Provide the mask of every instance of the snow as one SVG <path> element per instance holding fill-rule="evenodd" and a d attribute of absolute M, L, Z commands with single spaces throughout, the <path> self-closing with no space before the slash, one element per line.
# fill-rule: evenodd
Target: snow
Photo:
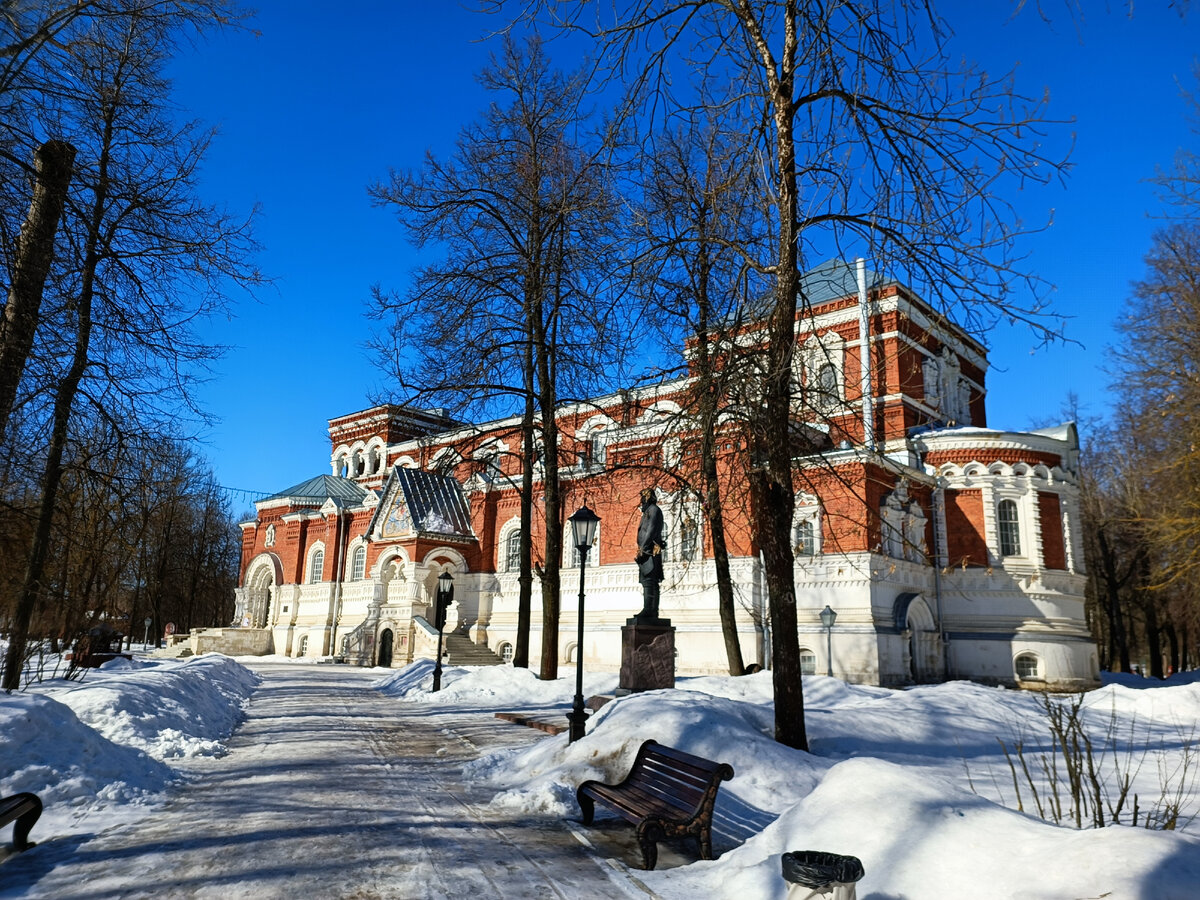
<path fill-rule="evenodd" d="M 679 678 L 675 690 L 635 694 L 610 701 L 591 717 L 585 737 L 570 745 L 565 734 L 532 738 L 520 746 L 485 751 L 465 764 L 438 751 L 437 761 L 492 798 L 483 818 L 549 821 L 588 835 L 579 823 L 574 789 L 583 779 L 620 780 L 642 741 L 650 738 L 733 766 L 735 777 L 721 786 L 715 819 L 717 860 L 697 861 L 692 845 L 680 845 L 684 864 L 627 873 L 663 900 L 719 898 L 783 900 L 787 892 L 778 857 L 788 850 L 816 850 L 858 856 L 866 869 L 857 894 L 863 900 L 938 898 L 1194 898 L 1200 881 L 1200 794 L 1194 723 L 1200 721 L 1200 682 L 1190 674 L 1161 683 L 1123 675 L 1083 697 L 1082 715 L 1093 740 L 1113 745 L 1099 759 L 1106 779 L 1128 771 L 1142 811 L 1161 803 L 1165 781 L 1181 795 L 1184 815 L 1176 832 L 1123 825 L 1081 830 L 1045 822 L 1029 814 L 1030 790 L 1021 782 L 1026 812 L 1020 812 L 1006 754 L 1021 745 L 1034 771 L 1050 746 L 1041 699 L 1038 695 L 961 682 L 899 690 L 850 685 L 820 675 L 804 679 L 810 754 L 774 742 L 770 672 L 736 678 Z M 0 697 L 0 795 L 33 790 L 45 800 L 46 812 L 34 829 L 35 853 L 67 836 L 93 833 L 102 814 L 104 827 L 132 822 L 165 805 L 183 778 L 204 778 L 184 762 L 220 756 L 257 685 L 260 660 L 211 654 L 182 661 L 114 661 L 79 684 L 53 680 Z M 575 691 L 573 673 L 550 683 L 513 667 L 443 667 L 442 692 L 430 693 L 433 663 L 423 661 L 396 671 L 320 666 L 323 677 L 357 676 L 350 697 L 365 691 L 398 709 L 426 710 L 461 721 L 483 722 L 498 711 L 562 717 Z M 584 695 L 613 693 L 615 675 L 586 673 Z M 321 808 L 290 810 L 296 828 L 323 821 Z M 0 868 L 0 896 L 41 896 L 6 887 Z"/>
<path fill-rule="evenodd" d="M 39 794 L 45 809 L 35 829 L 35 839 L 77 832 L 90 826 L 93 815 L 103 812 L 105 822 L 132 822 L 165 799 L 167 788 L 181 777 L 164 760 L 220 753 L 258 679 L 247 668 L 226 657 L 214 654 L 181 661 L 113 660 L 88 675 L 82 683 L 55 678 L 25 693 L 0 694 L 0 797 L 26 791 Z"/>

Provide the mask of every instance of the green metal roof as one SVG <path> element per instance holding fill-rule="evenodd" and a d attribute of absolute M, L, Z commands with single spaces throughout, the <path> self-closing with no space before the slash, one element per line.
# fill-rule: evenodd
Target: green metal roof
<path fill-rule="evenodd" d="M 367 496 L 367 491 L 351 479 L 329 475 L 320 475 L 265 498 L 266 501 L 285 499 L 308 502 L 323 502 L 331 498 L 351 505 L 360 503 Z"/>

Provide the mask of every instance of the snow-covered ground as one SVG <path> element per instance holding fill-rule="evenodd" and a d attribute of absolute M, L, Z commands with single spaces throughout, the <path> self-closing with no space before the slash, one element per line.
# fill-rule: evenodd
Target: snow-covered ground
<path fill-rule="evenodd" d="M 573 788 L 584 779 L 620 780 L 642 740 L 650 738 L 733 765 L 736 777 L 722 786 L 716 815 L 718 860 L 634 873 L 643 885 L 663 898 L 780 898 L 787 894 L 779 863 L 785 850 L 816 850 L 858 856 L 867 872 L 857 888 L 860 900 L 911 898 L 1197 898 L 1200 894 L 1200 791 L 1195 724 L 1200 721 L 1200 685 L 1181 677 L 1164 684 L 1122 677 L 1085 696 L 1084 716 L 1101 771 L 1115 781 L 1117 769 L 1128 773 L 1137 798 L 1140 818 L 1162 804 L 1164 790 L 1180 794 L 1183 816 L 1175 832 L 1124 826 L 1087 830 L 1051 825 L 1027 813 L 1036 805 L 1024 778 L 1014 779 L 1005 755 L 1020 746 L 1034 773 L 1049 746 L 1045 713 L 1035 695 L 959 682 L 900 691 L 854 686 L 821 676 L 804 679 L 810 754 L 774 743 L 770 672 L 736 679 L 715 677 L 679 679 L 676 690 L 633 695 L 610 703 L 591 719 L 586 737 L 571 746 L 563 734 L 483 756 L 466 764 L 465 777 L 488 788 L 496 815 L 578 820 Z M 47 810 L 31 836 L 40 843 L 119 822 L 131 822 L 162 805 L 189 757 L 219 755 L 257 681 L 254 660 L 208 655 L 183 661 L 120 660 L 90 674 L 82 684 L 52 681 L 0 698 L 0 795 L 32 790 L 43 797 Z M 570 707 L 574 677 L 544 683 L 520 668 L 446 668 L 440 694 L 430 694 L 431 664 L 422 662 L 396 672 L 380 670 L 374 688 L 395 704 L 490 718 L 495 711 L 562 711 Z M 587 675 L 586 694 L 612 692 L 615 676 Z M 1040 778 L 1039 800 L 1052 802 L 1050 785 Z M 1110 739 L 1116 746 L 1101 757 L 1101 744 Z M 0 866 L 0 894 L 10 894 Z M 1016 811 L 1018 786 L 1026 812 Z"/>

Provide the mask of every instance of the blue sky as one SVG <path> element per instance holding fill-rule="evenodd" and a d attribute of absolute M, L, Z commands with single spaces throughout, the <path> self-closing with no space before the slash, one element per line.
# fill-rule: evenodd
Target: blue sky
<path fill-rule="evenodd" d="M 427 148 L 443 154 L 486 102 L 473 78 L 490 51 L 484 37 L 498 22 L 448 0 L 350 0 L 337 6 L 305 0 L 259 0 L 254 33 L 217 34 L 181 56 L 173 70 L 179 103 L 189 114 L 221 129 L 203 174 L 206 198 L 242 210 L 261 205 L 259 264 L 276 282 L 207 330 L 211 340 L 233 346 L 198 398 L 220 423 L 206 432 L 204 451 L 227 487 L 270 493 L 329 470 L 328 418 L 368 407 L 370 393 L 387 385 L 363 346 L 370 325 L 364 317 L 371 284 L 403 289 L 417 258 L 390 213 L 371 207 L 365 188 L 390 169 L 419 165 Z M 1108 410 L 1104 355 L 1132 281 L 1139 278 L 1153 228 L 1154 190 L 1146 181 L 1184 145 L 1199 149 L 1179 87 L 1192 88 L 1191 69 L 1200 52 L 1200 10 L 1183 20 L 1163 3 L 1137 4 L 1131 17 L 1124 3 L 1090 4 L 1081 22 L 1069 17 L 1065 0 L 1043 0 L 1049 24 L 1031 6 L 1011 19 L 1012 2 L 957 0 L 939 7 L 956 32 L 955 48 L 995 73 L 1017 66 L 1017 85 L 1026 94 L 1050 93 L 1052 117 L 1075 120 L 1059 129 L 1059 142 L 1075 141 L 1066 186 L 1033 186 L 1012 198 L 1030 224 L 1053 216 L 1053 226 L 1027 241 L 1028 267 L 1056 287 L 1051 304 L 1068 320 L 1069 343 L 1040 348 L 1028 329 L 1001 327 L 984 336 L 990 347 L 988 414 L 991 427 L 1022 428 L 1059 421 L 1068 392 L 1077 393 L 1092 416 Z"/>

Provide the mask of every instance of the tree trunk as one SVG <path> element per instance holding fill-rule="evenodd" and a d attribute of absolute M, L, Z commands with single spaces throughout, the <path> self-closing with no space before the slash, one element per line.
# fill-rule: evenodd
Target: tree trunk
<path fill-rule="evenodd" d="M 698 269 L 696 307 L 697 312 L 696 333 L 697 343 L 696 364 L 701 433 L 700 460 L 704 490 L 704 507 L 710 531 L 718 594 L 718 611 L 730 676 L 744 675 L 744 666 L 737 629 L 736 610 L 723 517 L 723 509 L 717 462 L 717 434 L 720 400 L 710 335 L 712 262 L 708 237 L 709 219 L 707 207 L 703 206 L 697 210 L 696 226 L 700 239 L 697 249 Z"/>
<path fill-rule="evenodd" d="M 87 367 L 92 323 L 91 312 L 98 255 L 97 247 L 104 196 L 103 188 L 97 188 L 77 310 L 78 321 L 75 345 L 71 366 L 56 392 L 50 441 L 45 458 L 38 518 L 24 578 L 13 616 L 9 650 L 6 660 L 1 688 L 8 691 L 19 689 L 21 665 L 28 639 L 28 629 L 33 610 L 42 594 L 44 576 L 59 488 L 63 473 L 62 461 L 74 400 L 82 377 Z M 101 169 L 102 173 L 105 159 L 102 155 Z"/>
<path fill-rule="evenodd" d="M 1119 589 L 1120 581 L 1116 572 L 1116 562 L 1103 527 L 1097 529 L 1096 537 L 1098 541 L 1107 601 L 1105 609 L 1110 625 L 1110 638 L 1113 649 L 1112 658 L 1119 664 L 1119 671 L 1127 673 L 1131 671 L 1131 664 L 1127 634 L 1121 608 Z"/>
<path fill-rule="evenodd" d="M 532 510 L 535 457 L 534 412 L 534 402 L 532 378 L 532 347 L 529 343 L 526 354 L 526 387 L 525 410 L 522 422 L 523 466 L 520 499 L 520 522 L 521 532 L 518 586 L 519 586 L 517 633 L 513 662 L 514 667 L 529 668 L 532 590 L 532 527 L 533 523 Z"/>
<path fill-rule="evenodd" d="M 793 96 L 797 45 L 795 8 L 789 5 L 786 11 L 784 48 L 778 62 L 770 69 L 776 160 L 778 169 L 777 192 L 779 234 L 773 307 L 768 322 L 768 370 L 763 381 L 763 414 L 759 419 L 757 458 L 750 480 L 757 532 L 764 563 L 772 625 L 772 655 L 776 741 L 797 749 L 807 750 L 791 536 L 791 526 L 794 504 L 791 465 L 791 374 L 799 277 L 798 258 L 798 204 L 794 133 L 795 100 Z M 742 19 L 751 38 L 758 32 L 759 23 Z"/>
<path fill-rule="evenodd" d="M 1151 598 L 1147 598 L 1144 607 L 1147 650 L 1149 658 L 1150 676 L 1160 680 L 1164 678 L 1164 672 L 1161 635 L 1161 631 L 1158 620 L 1158 612 L 1156 602 Z"/>
<path fill-rule="evenodd" d="M 717 487 L 715 458 L 710 451 L 709 458 L 704 459 L 708 521 L 711 538 L 718 593 L 718 609 L 730 675 L 739 676 L 745 672 L 737 629 L 736 608 L 731 575 L 728 549 L 725 536 L 721 498 Z"/>
<path fill-rule="evenodd" d="M 28 356 L 31 350 L 38 322 L 44 287 L 53 260 L 55 239 L 71 177 L 76 150 L 70 143 L 51 139 L 40 145 L 34 153 L 36 179 L 28 216 L 21 230 L 13 273 L 3 317 L 0 321 L 0 437 L 4 434 L 12 410 Z"/>
<path fill-rule="evenodd" d="M 545 495 L 545 550 L 542 586 L 543 623 L 539 677 L 543 680 L 552 680 L 558 677 L 558 639 L 560 612 L 560 580 L 562 549 L 562 534 L 561 497 L 559 493 L 557 431 L 554 407 L 554 392 L 552 386 L 548 390 L 543 386 L 541 404 L 544 452 L 545 456 L 543 483 Z"/>

